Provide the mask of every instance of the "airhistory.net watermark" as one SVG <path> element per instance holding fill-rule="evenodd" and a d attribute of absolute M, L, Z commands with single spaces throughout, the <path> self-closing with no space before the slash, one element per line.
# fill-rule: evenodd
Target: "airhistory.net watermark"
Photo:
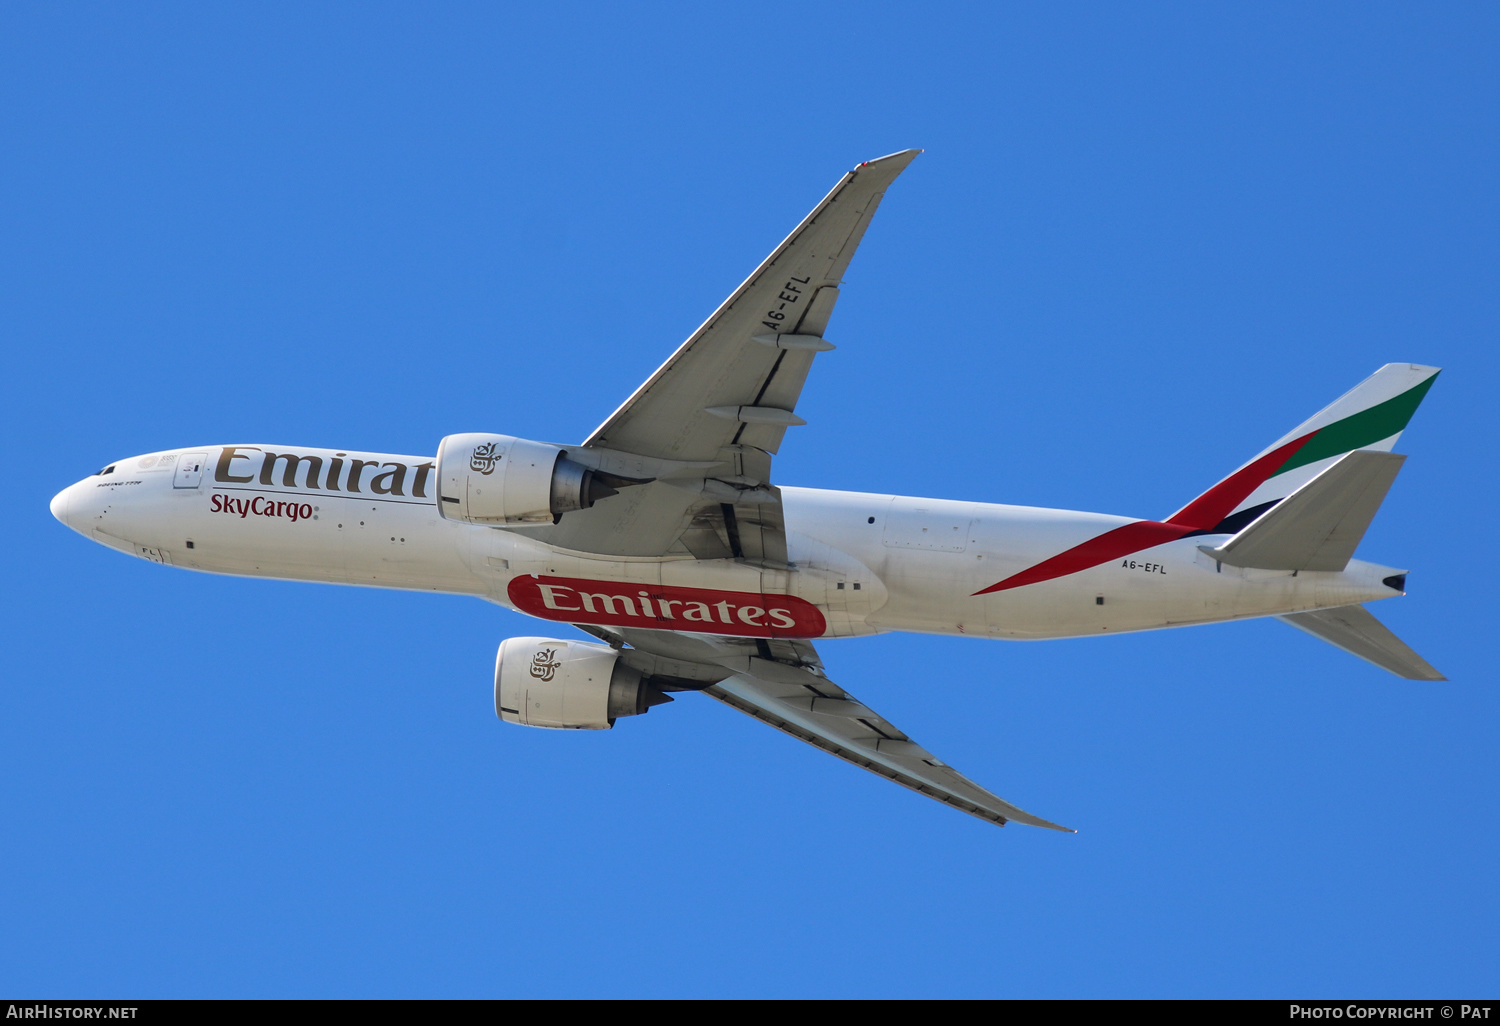
<path fill-rule="evenodd" d="M 8 1004 L 5 1018 L 10 1019 L 135 1019 L 138 1006 L 107 1005 L 103 1006 L 40 1003 Z"/>

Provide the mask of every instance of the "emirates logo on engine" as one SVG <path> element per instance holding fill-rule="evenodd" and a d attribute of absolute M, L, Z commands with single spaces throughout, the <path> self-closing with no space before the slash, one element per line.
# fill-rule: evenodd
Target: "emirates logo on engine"
<path fill-rule="evenodd" d="M 470 460 L 470 470 L 486 475 L 492 474 L 501 457 L 497 452 L 497 446 L 495 442 L 487 442 L 475 447 Z"/>
<path fill-rule="evenodd" d="M 545 649 L 536 653 L 533 658 L 529 670 L 530 676 L 544 682 L 550 682 L 554 677 L 557 670 L 561 665 L 561 661 L 555 661 L 556 649 Z"/>
<path fill-rule="evenodd" d="M 809 602 L 793 596 L 658 585 L 648 587 L 615 582 L 545 576 L 522 575 L 509 581 L 507 595 L 519 611 L 554 621 L 763 638 L 813 638 L 822 636 L 828 627 L 821 611 Z"/>

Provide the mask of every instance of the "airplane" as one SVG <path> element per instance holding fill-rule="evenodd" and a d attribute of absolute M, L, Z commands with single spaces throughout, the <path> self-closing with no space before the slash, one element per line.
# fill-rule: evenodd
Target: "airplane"
<path fill-rule="evenodd" d="M 428 456 L 262 444 L 199 445 L 119 459 L 55 495 L 53 516 L 88 539 L 153 562 L 207 572 L 473 595 L 551 623 L 574 625 L 594 641 L 520 636 L 499 644 L 493 682 L 497 717 L 507 723 L 555 729 L 606 729 L 691 691 L 704 694 L 828 753 L 983 820 L 1069 830 L 1014 806 L 954 770 L 830 679 L 813 642 L 899 631 L 1005 639 L 1077 637 L 1273 616 L 1408 680 L 1446 679 L 1374 618 L 1363 604 L 1405 593 L 1406 571 L 1352 558 L 1405 458 L 1392 450 L 1439 368 L 1389 363 L 1165 519 L 777 485 L 771 467 L 788 429 L 806 423 L 794 410 L 816 355 L 836 348 L 824 337 L 848 265 L 888 187 L 920 151 L 906 150 L 855 166 L 682 345 L 584 441 L 573 446 L 492 433 L 451 434 Z"/>

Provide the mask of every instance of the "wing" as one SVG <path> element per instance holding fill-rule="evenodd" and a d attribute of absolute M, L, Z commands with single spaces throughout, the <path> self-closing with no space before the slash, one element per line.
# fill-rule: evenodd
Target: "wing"
<path fill-rule="evenodd" d="M 845 176 L 810 214 L 636 392 L 591 435 L 575 458 L 628 478 L 632 456 L 668 462 L 684 469 L 571 514 L 537 536 L 558 547 L 600 554 L 654 556 L 673 554 L 703 558 L 742 558 L 775 566 L 786 564 L 779 492 L 771 485 L 771 455 L 777 452 L 787 427 L 806 423 L 793 412 L 815 355 L 834 347 L 822 340 L 845 271 L 887 187 L 920 151 L 908 150 L 859 165 Z"/>
<path fill-rule="evenodd" d="M 691 461 L 718 459 L 723 447 L 737 443 L 776 453 L 786 427 L 804 423 L 792 413 L 817 350 L 833 347 L 820 342 L 847 267 L 887 187 L 920 151 L 908 150 L 858 165 L 844 177 L 810 214 L 635 393 L 626 400 L 584 444 L 660 458 Z"/>
<path fill-rule="evenodd" d="M 1032 815 L 989 792 L 944 763 L 826 677 L 815 649 L 808 642 L 691 636 L 666 632 L 576 625 L 614 645 L 631 645 L 620 657 L 665 689 L 697 690 L 846 761 L 998 826 L 1012 821 L 1063 831 L 1070 829 Z"/>

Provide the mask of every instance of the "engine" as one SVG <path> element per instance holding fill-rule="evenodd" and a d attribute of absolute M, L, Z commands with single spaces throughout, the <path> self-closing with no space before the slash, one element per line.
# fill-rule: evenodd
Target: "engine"
<path fill-rule="evenodd" d="M 439 484 L 439 512 L 443 517 L 475 524 L 500 525 L 555 523 L 564 512 L 590 508 L 596 501 L 617 494 L 618 487 L 642 482 L 593 471 L 570 459 L 561 447 L 500 435 L 470 433 L 446 436 L 440 444 L 436 467 Z"/>
<path fill-rule="evenodd" d="M 620 662 L 618 651 L 606 645 L 532 637 L 506 639 L 498 649 L 495 672 L 495 702 L 497 714 L 503 721 L 530 726 L 567 729 L 611 729 L 618 717 L 644 714 L 652 706 L 673 700 L 651 685 L 640 673 Z"/>

